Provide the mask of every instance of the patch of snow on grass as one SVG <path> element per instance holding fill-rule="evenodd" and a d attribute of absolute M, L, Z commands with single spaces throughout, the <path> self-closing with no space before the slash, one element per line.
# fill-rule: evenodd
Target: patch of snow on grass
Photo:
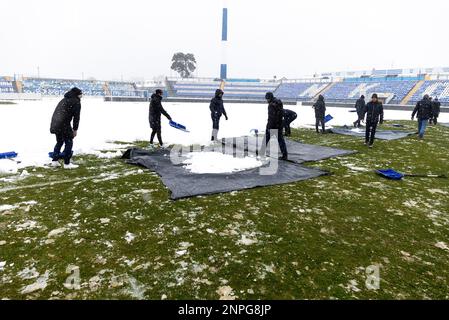
<path fill-rule="evenodd" d="M 238 172 L 262 166 L 262 162 L 252 157 L 236 158 L 231 155 L 224 154 L 217 152 L 193 152 L 188 154 L 187 155 L 187 159 L 183 163 L 188 171 L 199 174 L 204 174 L 209 173 L 213 174 Z"/>

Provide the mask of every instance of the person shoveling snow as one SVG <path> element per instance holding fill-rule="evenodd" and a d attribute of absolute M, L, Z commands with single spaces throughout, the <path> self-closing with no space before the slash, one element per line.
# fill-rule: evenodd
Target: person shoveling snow
<path fill-rule="evenodd" d="M 78 88 L 75 87 L 65 94 L 63 99 L 58 104 L 52 116 L 50 132 L 56 135 L 56 140 L 57 142 L 54 148 L 51 166 L 56 167 L 61 167 L 59 160 L 64 159 L 64 169 L 73 169 L 78 167 L 78 166 L 70 162 L 72 156 L 73 140 L 77 135 L 80 119 L 82 91 Z M 61 149 L 63 145 L 65 145 L 64 156 L 61 156 Z M 73 119 L 73 129 L 71 124 Z"/>
<path fill-rule="evenodd" d="M 150 141 L 150 145 L 153 145 L 154 138 L 157 134 L 157 138 L 161 147 L 163 146 L 161 131 L 161 114 L 163 114 L 169 121 L 173 121 L 171 117 L 162 106 L 163 92 L 161 89 L 157 89 L 153 95 L 152 93 L 151 100 L 149 110 L 149 120 L 150 126 L 152 130 Z"/>

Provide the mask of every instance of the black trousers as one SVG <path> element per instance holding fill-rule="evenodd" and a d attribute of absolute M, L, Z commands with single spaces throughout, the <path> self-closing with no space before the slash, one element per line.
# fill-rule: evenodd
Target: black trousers
<path fill-rule="evenodd" d="M 282 129 L 276 129 L 273 133 L 277 138 L 280 149 L 283 157 L 287 158 L 288 155 L 287 150 L 287 149 L 284 137 L 282 133 Z M 267 146 L 271 138 L 271 133 L 270 129 L 266 129 L 265 142 L 265 146 Z"/>
<path fill-rule="evenodd" d="M 56 136 L 56 140 L 57 142 L 54 148 L 52 161 L 59 161 L 57 160 L 64 159 L 64 164 L 69 164 L 72 156 L 73 154 L 72 150 L 73 146 L 73 135 L 68 133 L 57 133 Z M 65 145 L 64 152 L 63 150 L 64 155 L 62 157 L 60 153 L 63 145 Z"/>
<path fill-rule="evenodd" d="M 436 119 L 438 119 L 438 115 L 434 115 L 432 119 L 430 119 L 430 123 L 434 123 L 432 124 L 436 125 L 438 120 Z"/>
<path fill-rule="evenodd" d="M 366 125 L 366 127 L 365 142 L 370 145 L 373 145 L 375 138 L 376 131 L 378 123 L 379 122 L 368 122 L 367 120 Z"/>
<path fill-rule="evenodd" d="M 161 128 L 160 126 L 158 127 L 152 127 L 152 130 L 150 142 L 152 144 L 154 140 L 154 138 L 157 134 L 157 138 L 158 140 L 160 145 L 162 146 L 163 144 L 161 133 Z"/>
<path fill-rule="evenodd" d="M 212 123 L 212 129 L 213 127 L 212 134 L 212 141 L 217 140 L 218 133 L 220 120 L 221 116 L 216 116 L 213 114 L 211 115 Z"/>
<path fill-rule="evenodd" d="M 363 116 L 359 115 L 358 114 L 358 119 L 354 122 L 354 126 L 358 128 L 360 128 L 361 125 L 361 121 L 365 118 Z"/>
<path fill-rule="evenodd" d="M 283 124 L 285 131 L 285 135 L 287 136 L 291 135 L 291 129 L 290 125 L 297 117 L 297 115 L 293 117 L 290 117 L 284 118 Z"/>
<path fill-rule="evenodd" d="M 316 117 L 316 121 L 315 125 L 316 129 L 316 132 L 319 132 L 319 127 L 321 123 L 322 129 L 323 134 L 325 131 L 325 117 L 323 116 L 321 117 Z"/>

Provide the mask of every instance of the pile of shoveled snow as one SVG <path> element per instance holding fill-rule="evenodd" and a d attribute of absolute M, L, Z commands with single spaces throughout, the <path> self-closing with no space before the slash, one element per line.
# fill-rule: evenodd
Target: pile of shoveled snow
<path fill-rule="evenodd" d="M 193 152 L 186 155 L 187 159 L 183 161 L 186 169 L 193 173 L 204 174 L 209 173 L 213 174 L 238 172 L 262 166 L 262 162 L 253 157 L 236 158 L 231 155 L 224 154 L 217 152 Z"/>

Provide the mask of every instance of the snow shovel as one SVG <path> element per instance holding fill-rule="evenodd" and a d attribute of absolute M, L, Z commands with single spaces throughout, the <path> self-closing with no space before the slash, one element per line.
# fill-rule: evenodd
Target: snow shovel
<path fill-rule="evenodd" d="M 4 153 L 0 153 L 0 159 L 11 159 L 16 157 L 19 155 L 15 152 L 6 152 Z"/>
<path fill-rule="evenodd" d="M 186 127 L 186 126 L 183 125 L 175 122 L 171 120 L 170 119 L 169 124 L 170 126 L 174 128 L 185 132 L 189 132 Z"/>
<path fill-rule="evenodd" d="M 324 119 L 325 121 L 325 123 L 327 123 L 333 119 L 333 117 L 329 114 L 327 115 L 326 115 Z"/>
<path fill-rule="evenodd" d="M 376 170 L 375 172 L 381 176 L 388 179 L 393 180 L 402 180 L 402 178 L 407 177 L 413 177 L 432 178 L 447 178 L 447 176 L 446 175 L 442 175 L 428 174 L 429 175 L 421 174 L 404 174 L 396 171 L 392 169 L 387 169 L 385 170 Z"/>

